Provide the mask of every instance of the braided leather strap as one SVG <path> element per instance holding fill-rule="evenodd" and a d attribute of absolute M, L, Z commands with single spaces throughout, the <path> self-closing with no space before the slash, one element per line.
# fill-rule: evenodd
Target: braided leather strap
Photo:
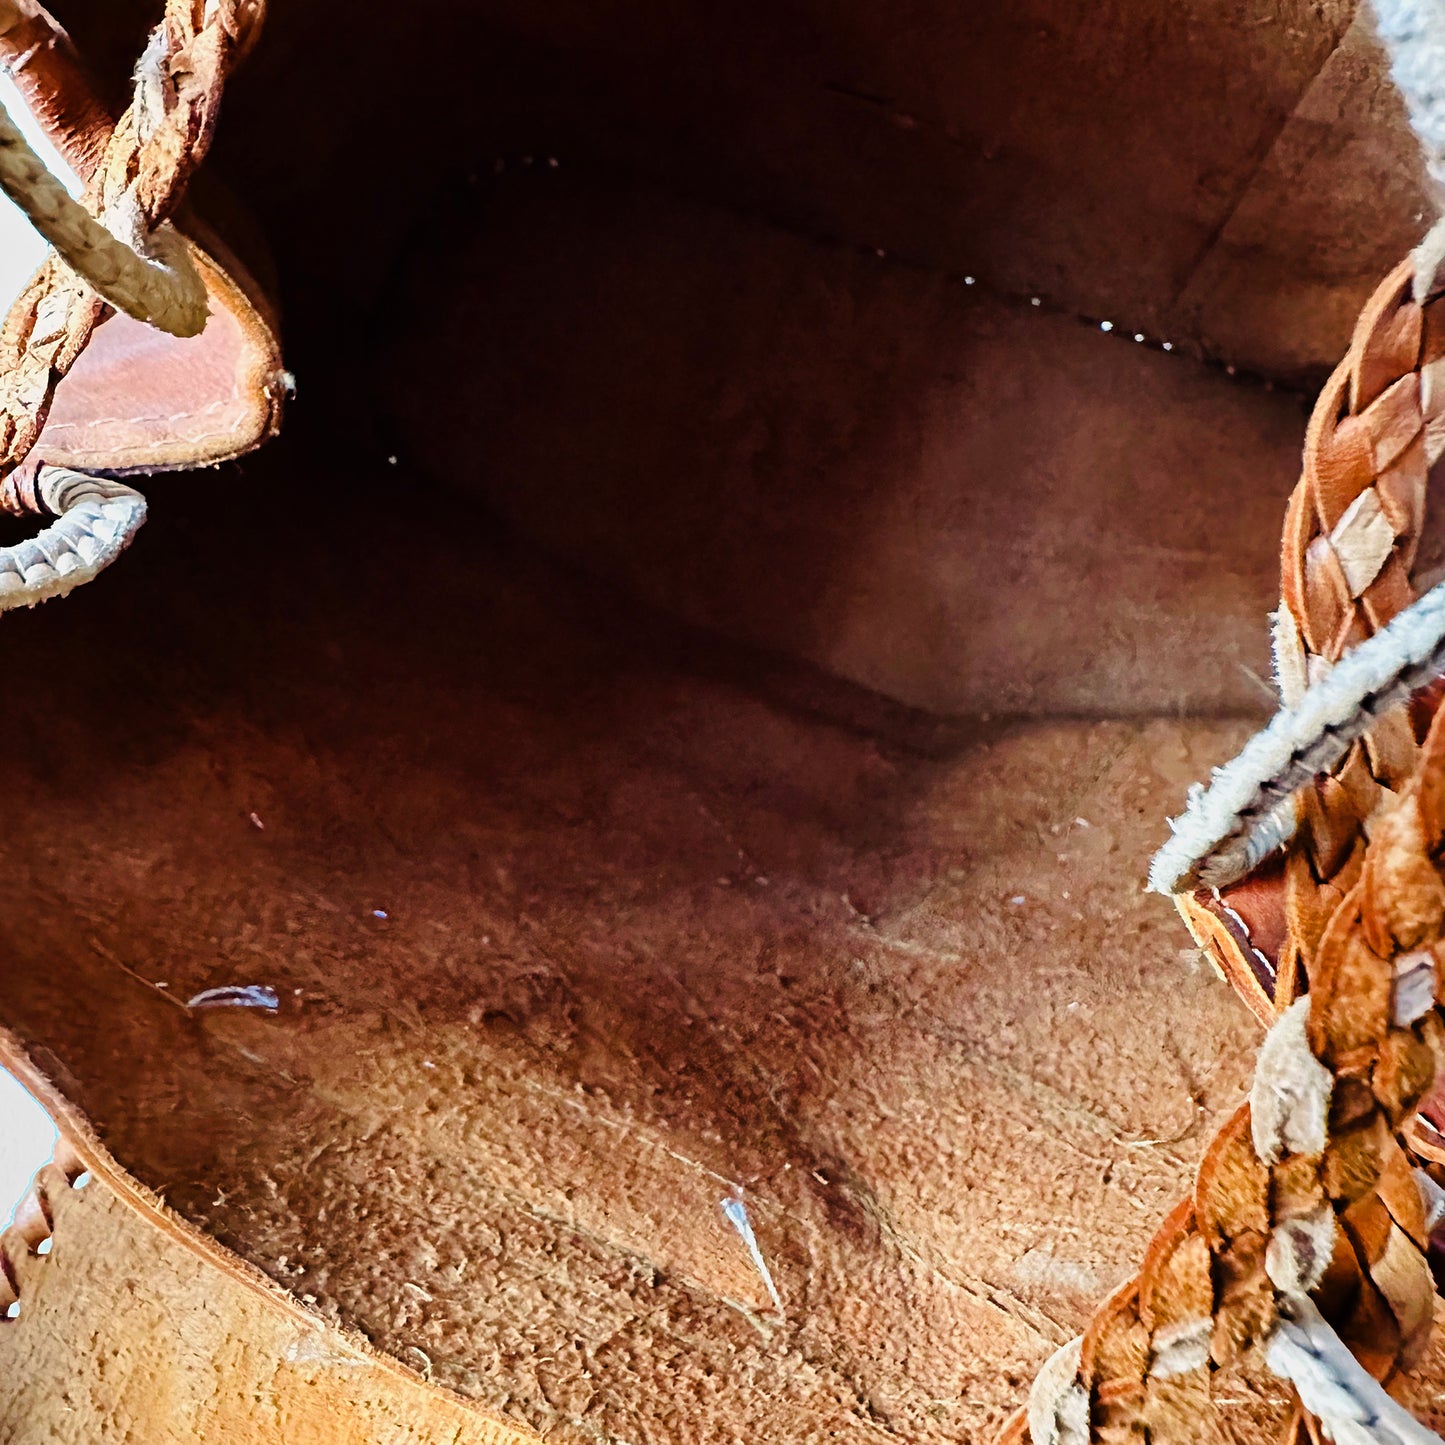
<path fill-rule="evenodd" d="M 1275 620 L 1275 650 L 1282 700 L 1296 706 L 1308 687 L 1317 692 L 1347 650 L 1386 626 L 1416 599 L 1411 575 L 1424 522 L 1428 469 L 1445 448 L 1445 296 L 1432 294 L 1422 303 L 1414 296 L 1415 263 L 1410 258 L 1384 279 L 1360 315 L 1349 350 L 1317 400 L 1308 428 L 1301 477 L 1288 507 L 1282 550 L 1282 601 Z M 1191 931 L 1251 1010 L 1268 1026 L 1305 984 L 1309 961 L 1331 915 L 1360 872 L 1365 820 L 1416 766 L 1416 742 L 1410 712 L 1396 707 L 1379 714 L 1363 707 L 1350 725 L 1323 738 L 1328 755 L 1303 789 L 1288 784 L 1322 739 L 1306 737 L 1275 749 L 1260 770 L 1255 809 L 1205 823 L 1195 867 L 1179 862 L 1192 854 L 1190 833 L 1201 799 L 1175 824 L 1174 859 L 1150 874 L 1155 886 L 1173 893 Z M 1267 855 L 1297 832 L 1300 845 L 1283 859 Z M 1210 876 L 1209 865 L 1228 857 L 1223 876 Z"/>
<path fill-rule="evenodd" d="M 1290 500 L 1282 548 L 1282 599 L 1274 638 L 1284 702 L 1297 705 L 1302 686 L 1318 693 L 1344 652 L 1393 622 L 1415 597 L 1411 576 L 1424 520 L 1427 471 L 1445 448 L 1445 297 L 1435 292 L 1418 302 L 1414 258 L 1387 276 L 1361 313 L 1349 351 L 1318 399 L 1308 428 L 1302 476 Z M 1366 819 L 1415 764 L 1415 732 L 1439 700 L 1438 684 L 1415 698 L 1410 709 L 1360 710 L 1354 724 L 1326 739 L 1334 756 L 1304 787 L 1284 793 L 1301 845 L 1229 886 L 1178 893 L 1175 900 L 1191 931 L 1245 1003 L 1267 1027 L 1307 984 L 1310 963 L 1328 922 L 1361 871 Z M 1445 1107 L 1432 1106 L 1406 1124 L 1411 1151 L 1421 1160 L 1445 1167 Z"/>
<path fill-rule="evenodd" d="M 1310 991 L 1280 1016 L 1263 1047 L 1251 1099 L 1214 1135 L 1197 1174 L 1195 1192 L 1166 1221 L 1147 1252 L 1142 1273 L 1105 1301 L 1082 1338 L 1076 1356 L 1040 1376 L 1030 1416 L 1034 1445 L 1083 1445 L 1144 1431 L 1161 1445 L 1195 1440 L 1214 1371 L 1263 1345 L 1272 1368 L 1291 1373 L 1316 1407 L 1348 1412 L 1367 1440 L 1417 1439 L 1349 1359 L 1352 1353 L 1370 1377 L 1387 1383 L 1418 1359 L 1428 1337 L 1434 1290 L 1425 1254 L 1430 1222 L 1422 1186 L 1395 1134 L 1433 1084 L 1445 1049 L 1445 1025 L 1438 1004 L 1445 951 L 1445 867 L 1435 860 L 1445 840 L 1445 719 L 1436 718 L 1427 737 L 1420 766 L 1395 803 L 1377 816 L 1358 876 L 1321 934 L 1311 968 Z M 1342 1417 L 1323 1422 L 1336 1439 L 1351 1423 Z M 1005 1431 L 1020 1439 L 1026 1426 L 1022 1414 Z"/>
<path fill-rule="evenodd" d="M 1293 708 L 1309 693 L 1330 695 L 1330 672 L 1347 650 L 1379 631 L 1417 599 L 1411 576 L 1424 522 L 1428 469 L 1445 448 L 1445 296 L 1416 300 L 1413 257 L 1388 276 L 1362 311 L 1348 353 L 1322 390 L 1307 430 L 1302 475 L 1289 504 L 1283 541 L 1281 605 L 1275 619 L 1275 656 L 1282 701 Z M 1347 871 L 1361 841 L 1361 826 L 1384 789 L 1394 789 L 1413 769 L 1415 743 L 1405 715 L 1362 708 L 1350 727 L 1325 740 L 1316 734 L 1284 735 L 1218 777 L 1210 795 L 1195 795 L 1151 873 L 1151 885 L 1163 893 L 1182 893 L 1201 885 L 1223 889 L 1254 869 L 1300 828 L 1315 880 L 1326 884 Z M 1322 748 L 1328 755 L 1302 772 L 1322 777 L 1302 790 L 1295 779 Z"/>
<path fill-rule="evenodd" d="M 1413 259 L 1406 259 L 1380 286 L 1362 311 L 1347 355 L 1320 395 L 1307 430 L 1302 476 L 1287 510 L 1282 552 L 1282 596 L 1275 629 L 1276 664 L 1283 700 L 1290 705 L 1351 647 L 1384 626 L 1416 599 L 1411 576 L 1424 523 L 1428 470 L 1445 449 L 1445 295 L 1415 300 Z M 1365 823 L 1381 801 L 1382 790 L 1395 791 L 1416 768 L 1416 748 L 1409 713 L 1397 707 L 1374 722 L 1337 765 L 1298 794 L 1301 845 L 1292 858 L 1287 887 L 1291 945 L 1298 971 L 1306 973 L 1327 923 L 1360 873 Z"/>
<path fill-rule="evenodd" d="M 42 505 L 58 519 L 36 536 L 0 550 L 0 612 L 19 606 L 29 606 L 64 595 L 93 578 L 124 550 L 144 523 L 147 507 L 143 495 L 123 483 L 64 468 L 41 466 L 36 473 L 36 489 Z"/>
<path fill-rule="evenodd" d="M 1289 503 L 1283 546 L 1279 662 L 1283 698 L 1289 704 L 1351 645 L 1381 627 L 1415 598 L 1410 579 L 1423 524 L 1428 467 L 1445 447 L 1445 298 L 1433 297 L 1423 307 L 1413 296 L 1414 261 L 1408 258 L 1381 283 L 1360 315 L 1348 353 L 1319 396 L 1306 436 L 1302 477 Z"/>
<path fill-rule="evenodd" d="M 167 0 L 164 19 L 151 38 L 131 105 L 116 126 L 85 192 L 88 210 L 113 218 L 136 237 L 146 236 L 167 218 L 211 141 L 226 73 L 262 14 L 260 0 Z M 25 490 L 15 485 L 12 474 L 32 448 L 44 424 L 57 385 L 77 359 L 104 313 L 104 303 L 68 266 L 51 255 L 11 307 L 0 334 L 0 506 L 26 511 Z"/>
<path fill-rule="evenodd" d="M 1391 909 L 1389 868 L 1366 860 L 1405 857 L 1387 829 L 1367 851 L 1365 821 L 1385 813 L 1402 787 L 1431 805 L 1443 760 L 1436 727 L 1423 762 L 1415 738 L 1437 703 L 1437 686 L 1404 707 L 1356 709 L 1343 730 L 1326 709 L 1329 755 L 1315 772 L 1308 739 L 1269 758 L 1277 773 L 1294 773 L 1273 797 L 1288 802 L 1286 828 L 1247 859 L 1248 875 L 1224 888 L 1204 887 L 1175 897 L 1192 931 L 1257 1016 L 1271 1027 L 1251 1110 L 1240 1111 L 1219 1133 L 1202 1164 L 1194 1196 L 1172 1215 L 1151 1247 L 1142 1276 L 1106 1302 L 1073 1358 L 1058 1356 L 1035 1389 L 1034 1434 L 1081 1442 L 1143 1427 L 1161 1439 L 1192 1437 L 1212 1371 L 1287 1326 L 1298 1333 L 1302 1292 L 1315 1287 L 1325 1311 L 1319 1324 L 1379 1378 L 1389 1378 L 1416 1357 L 1428 1329 L 1433 1289 L 1424 1254 L 1430 1227 L 1408 1155 L 1394 1137 L 1401 1129 L 1416 1156 L 1445 1161 L 1445 1135 L 1433 1151 L 1429 1121 L 1416 1113 L 1433 1082 L 1441 1028 L 1431 1013 L 1407 1027 L 1424 1054 L 1401 1043 L 1395 989 L 1434 988 L 1433 939 L 1397 979 L 1377 966 L 1397 950 L 1377 925 Z M 1414 266 L 1408 261 L 1386 278 L 1361 315 L 1349 352 L 1321 394 L 1308 429 L 1302 476 L 1287 511 L 1275 646 L 1282 695 L 1288 707 L 1323 692 L 1344 653 L 1384 629 L 1416 600 L 1410 576 L 1423 526 L 1428 468 L 1445 446 L 1445 298 L 1413 295 Z M 1309 1020 L 1308 1050 L 1293 1050 L 1297 1074 L 1312 1055 L 1328 1077 L 1327 1136 L 1307 1158 L 1261 1141 L 1252 1123 L 1292 1021 Z M 1416 1055 L 1410 1087 L 1379 1093 L 1371 1081 L 1400 1049 Z M 1360 1009 L 1388 1025 L 1342 1049 L 1329 1030 Z M 1325 1273 L 1270 1268 L 1268 1251 L 1300 1253 L 1302 1243 Z M 1352 1148 L 1365 1159 L 1363 1193 L 1340 1187 L 1339 1171 Z M 1341 964 L 1368 928 L 1375 970 Z M 1349 1353 L 1341 1346 L 1330 1369 L 1316 1369 L 1311 1384 L 1349 1374 Z M 1427 858 L 1439 841 L 1438 809 L 1416 803 L 1433 832 L 1416 853 Z M 1317 1439 L 1313 1417 L 1297 1410 L 1289 1439 Z M 1408 1438 L 1412 1423 L 1398 1421 L 1360 1439 Z M 1239 837 L 1258 827 L 1263 810 L 1240 819 Z M 1389 1408 L 1358 1401 L 1360 1420 Z M 1257 866 L 1272 846 L 1292 840 L 1292 847 Z M 1028 1429 L 1021 1413 L 1009 1427 L 1019 1437 Z M 1278 1345 L 1272 1359 L 1290 1359 L 1289 1345 Z M 1353 1093 L 1358 1113 L 1342 1108 Z"/>

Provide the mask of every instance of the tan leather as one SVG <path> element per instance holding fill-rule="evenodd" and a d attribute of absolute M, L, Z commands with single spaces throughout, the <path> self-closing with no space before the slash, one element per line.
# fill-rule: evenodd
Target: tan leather
<path fill-rule="evenodd" d="M 200 336 L 181 341 L 122 316 L 110 316 L 71 365 L 11 494 L 24 500 L 35 465 L 48 462 L 90 471 L 145 472 L 210 465 L 244 454 L 277 432 L 288 381 L 282 365 L 274 308 L 251 273 L 199 217 L 182 215 L 178 220 L 206 286 L 211 318 Z M 83 180 L 93 176 L 115 123 L 94 95 L 64 32 L 41 6 L 26 0 L 21 20 L 0 31 L 0 60 L 9 65 L 51 138 Z"/>
<path fill-rule="evenodd" d="M 523 1445 L 534 1436 L 473 1410 L 370 1348 L 362 1337 L 328 1326 L 267 1280 L 185 1224 L 158 1198 L 117 1167 L 76 1110 L 27 1065 L 15 1042 L 0 1032 L 0 1056 L 42 1100 L 61 1127 L 61 1143 L 0 1235 L 0 1321 L 11 1307 L 25 1325 L 10 1334 L 11 1355 L 0 1393 L 0 1435 L 7 1439 L 44 1437 L 54 1445 L 92 1445 L 128 1434 L 156 1445 L 208 1440 L 244 1440 L 254 1445 L 326 1445 L 343 1439 L 402 1445 Z M 229 1388 L 207 1391 L 196 1380 L 197 1355 L 208 1356 L 229 1378 Z"/>
<path fill-rule="evenodd" d="M 1206 971 L 1180 963 L 1182 936 L 1167 904 L 1118 885 L 1141 872 L 1172 790 L 1240 739 L 1242 724 L 1210 720 L 1000 722 L 955 741 L 835 680 L 778 664 L 759 687 L 752 663 L 570 578 L 557 567 L 459 527 L 430 529 L 422 567 L 395 546 L 395 477 L 391 468 L 337 515 L 315 479 L 337 475 L 332 439 L 291 430 L 245 469 L 250 506 L 236 514 L 187 498 L 169 542 L 117 578 L 97 624 L 10 628 L 8 665 L 29 681 L 11 713 L 0 849 L 12 892 L 0 923 L 0 1012 L 38 1069 L 83 1110 L 120 1164 L 204 1234 L 323 1314 L 365 1329 L 378 1351 L 553 1441 L 728 1441 L 871 1440 L 884 1409 L 916 1440 L 984 1441 L 1031 1367 L 1146 1241 L 1160 1212 L 1193 1172 L 1199 1118 L 1233 1106 L 1256 1032 Z M 215 1369 L 186 1339 L 188 1301 L 155 1277 L 145 1340 L 190 1363 L 198 1393 L 247 1396 L 256 1375 Z M 199 988 L 252 981 L 277 988 L 278 1014 L 176 1007 Z M 24 1314 L 0 1339 L 0 1361 L 63 1374 L 73 1358 L 29 1340 Z M 315 568 L 256 568 L 280 513 L 307 543 Z M 779 1319 L 742 1238 L 719 1207 L 739 1190 L 784 1310 Z M 101 1359 L 127 1343 L 119 1323 Z"/>
<path fill-rule="evenodd" d="M 181 223 L 207 291 L 212 316 L 200 336 L 180 340 L 120 314 L 110 316 L 75 364 L 57 394 L 32 455 L 35 462 L 67 465 L 77 469 L 141 473 L 212 465 L 245 454 L 278 432 L 288 386 L 274 322 L 253 278 L 197 218 Z"/>
<path fill-rule="evenodd" d="M 326 1228 L 340 1286 L 367 1280 L 389 1305 L 424 1207 L 499 1175 L 546 1214 L 616 1250 L 602 1262 L 559 1250 L 561 1283 L 535 1255 L 462 1300 L 499 1332 L 525 1308 L 534 1332 L 499 1365 L 531 1410 L 556 1401 L 578 1434 L 632 1393 L 675 1411 L 622 1438 L 790 1438 L 871 1436 L 884 1416 L 918 1438 L 980 1438 L 988 1406 L 1064 1314 L 1007 1271 L 1034 1244 L 1033 1268 L 1114 1269 L 1181 1149 L 1158 1141 L 1192 1124 L 1194 1080 L 1161 1055 L 1160 1039 L 1237 1063 L 1219 995 L 1175 974 L 1174 938 L 1119 890 L 1170 786 L 1150 772 L 1179 737 L 1076 725 L 1042 737 L 986 736 L 991 749 L 935 767 L 860 737 L 761 711 L 684 676 L 573 671 L 564 642 L 526 637 L 534 667 L 512 682 L 493 648 L 541 605 L 533 593 L 483 609 L 467 584 L 493 562 L 436 549 L 422 560 L 382 557 L 389 581 L 408 560 L 405 628 L 304 615 L 307 666 L 289 669 L 246 651 L 233 607 L 197 608 L 194 627 L 223 665 L 138 649 L 127 658 L 165 688 L 190 666 L 212 686 L 200 739 L 177 740 L 97 683 L 73 711 L 95 710 L 135 741 L 106 753 L 94 796 L 66 810 L 70 768 L 8 841 L 21 905 L 10 910 L 25 973 L 5 1007 L 57 1064 L 83 1072 L 75 1087 L 126 1159 L 198 1217 L 230 1187 L 196 1156 L 159 1126 L 221 1096 L 230 1071 L 255 1069 L 239 1120 L 215 1109 L 216 1152 L 245 1129 L 255 1194 L 214 1208 L 212 1229 L 280 1269 L 246 1212 L 273 1181 L 299 1209 L 327 1192 L 339 1150 L 263 1146 L 328 1143 L 304 1109 L 259 1128 L 277 1062 L 316 1111 L 342 1103 L 373 1123 L 377 1078 L 346 1073 L 347 1016 L 372 1009 L 408 1052 L 391 1080 L 425 1079 L 429 1045 L 457 1031 L 446 1088 L 423 1097 L 459 1126 L 428 1155 L 427 1193 L 391 1190 L 378 1130 L 362 1130 L 354 1182 L 399 1228 L 365 1235 L 394 1253 L 347 1252 L 344 1228 Z M 323 976 L 322 1017 L 205 1022 L 173 1043 L 173 1006 L 88 947 L 91 935 L 127 967 L 193 969 L 263 963 Z M 706 1195 L 669 1188 L 733 1157 L 767 1210 L 759 1231 L 789 1302 L 806 1302 L 775 1335 L 725 1302 L 739 1283 L 760 1290 Z M 577 1279 L 577 1318 L 597 1321 L 603 1369 L 555 1375 L 566 1310 L 543 1315 L 528 1282 L 556 1291 Z M 421 899 L 412 933 L 368 936 L 320 915 L 381 887 Z M 515 1036 L 554 1066 L 559 1087 L 503 1139 L 495 1114 L 528 1099 L 540 1075 L 498 1068 Z M 1031 858 L 1049 860 L 1032 930 L 1010 901 Z M 1089 862 L 1051 863 L 1080 814 L 1098 839 L 1091 896 Z M 499 959 L 480 951 L 489 897 L 520 927 Z M 445 1218 L 454 1236 L 482 1213 L 520 1235 L 527 1221 L 488 1199 Z M 1147 1038 L 1134 1051 L 1079 1024 L 1078 1003 Z M 449 1325 L 378 1307 L 374 1327 L 404 1353 L 404 1330 Z M 441 923 L 479 949 L 428 975 Z M 476 1022 L 454 1015 L 446 983 L 487 991 Z M 460 650 L 428 584 L 434 577 L 467 623 Z M 16 776 L 43 786 L 46 759 L 11 757 Z M 656 1278 L 617 1280 L 634 1260 L 654 1261 L 667 1248 Z M 627 1291 L 647 1330 L 609 1308 Z M 446 657 L 426 666 L 415 655 L 445 634 Z M 289 615 L 300 599 L 281 590 L 266 601 Z M 581 1123 L 560 1149 L 553 1117 Z M 514 775 L 494 772 L 534 745 Z M 39 1352 L 17 1329 L 8 1348 Z M 1200 752 L 1221 740 L 1198 728 Z"/>

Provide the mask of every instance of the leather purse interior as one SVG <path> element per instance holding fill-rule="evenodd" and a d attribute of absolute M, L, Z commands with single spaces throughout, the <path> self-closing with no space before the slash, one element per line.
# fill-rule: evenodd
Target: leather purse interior
<path fill-rule="evenodd" d="M 275 251 L 299 396 L 282 437 L 239 465 L 150 482 L 151 522 L 121 565 L 65 602 L 3 620 L 8 735 L 0 800 L 0 1053 L 113 1159 L 206 1267 L 242 1274 L 479 1410 L 499 1441 L 982 1441 L 1022 1399 L 1034 1371 L 1129 1271 L 1246 1082 L 1260 1033 L 1143 875 L 1186 789 L 1271 711 L 1267 620 L 1310 390 L 1343 348 L 1360 301 L 1424 230 L 1423 181 L 1370 40 L 1347 6 L 1281 5 L 1291 22 L 1259 30 L 1218 0 L 1083 13 L 1045 0 L 983 16 L 948 6 L 537 7 L 424 0 L 399 27 L 309 0 L 278 7 L 230 95 L 214 158 Z M 33 1273 L 33 1307 L 0 1326 L 0 1437 L 313 1439 L 261 1406 L 281 1345 L 211 1357 L 166 1271 L 105 1274 L 101 1260 L 138 1217 L 112 1188 Z M 142 397 L 158 417 L 186 379 L 222 399 L 271 331 L 253 287 L 225 262 L 217 370 L 113 320 L 61 391 L 45 440 Z M 146 7 L 74 2 L 61 17 L 117 87 Z M 1269 1439 L 1287 1408 L 1278 1382 L 1243 1375 L 1221 1392 L 1220 1439 Z M 129 470 L 128 434 L 104 430 L 71 461 Z M 187 1006 L 210 989 L 273 990 L 276 1007 Z M 217 435 L 258 438 L 268 423 L 238 401 Z M 1426 1421 L 1445 1374 L 1432 1355 L 1411 1399 Z M 178 457 L 148 433 L 148 467 Z"/>

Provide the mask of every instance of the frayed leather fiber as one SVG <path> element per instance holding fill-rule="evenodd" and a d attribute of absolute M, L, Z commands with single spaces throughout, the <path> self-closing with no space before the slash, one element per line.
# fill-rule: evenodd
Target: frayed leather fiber
<path fill-rule="evenodd" d="M 1313 1053 L 1306 1034 L 1311 1001 L 1307 996 L 1296 1001 L 1278 1020 L 1261 1047 L 1250 1097 L 1252 1137 L 1257 1154 L 1265 1163 L 1275 1164 L 1286 1152 L 1304 1154 L 1322 1153 L 1327 1140 L 1327 1119 L 1334 1079 Z"/>
<path fill-rule="evenodd" d="M 1089 1445 L 1088 1395 L 1076 1378 L 1080 1362 L 1081 1339 L 1076 1338 L 1058 1349 L 1043 1366 L 1036 1377 L 1030 1395 L 1028 1410 L 1029 1431 L 1034 1445 Z"/>

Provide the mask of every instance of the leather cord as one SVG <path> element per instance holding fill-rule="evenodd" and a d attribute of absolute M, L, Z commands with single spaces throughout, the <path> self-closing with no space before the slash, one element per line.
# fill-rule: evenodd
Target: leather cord
<path fill-rule="evenodd" d="M 71 170 L 85 182 L 99 165 L 116 119 L 94 91 L 68 34 L 36 0 L 0 0 L 0 62 L 31 111 L 57 146 Z"/>
<path fill-rule="evenodd" d="M 161 330 L 180 337 L 198 335 L 207 320 L 206 290 L 185 248 L 173 232 L 164 226 L 149 236 L 138 234 L 128 245 L 88 213 L 42 163 L 5 110 L 0 105 L 0 188 L 22 211 L 63 260 L 111 306 Z M 120 229 L 118 218 L 110 223 Z"/>

